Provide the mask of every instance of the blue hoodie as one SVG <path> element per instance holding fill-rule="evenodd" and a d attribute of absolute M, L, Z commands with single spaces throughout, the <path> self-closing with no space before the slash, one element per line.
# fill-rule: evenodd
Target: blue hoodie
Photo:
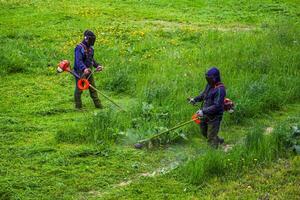
<path fill-rule="evenodd" d="M 93 47 L 88 47 L 86 42 L 84 41 L 82 42 L 76 46 L 75 51 L 75 62 L 74 68 L 75 72 L 79 73 L 80 74 L 85 70 L 83 69 L 89 68 L 92 66 L 96 67 L 99 65 L 95 60 L 93 57 L 94 57 L 94 51 Z"/>
<path fill-rule="evenodd" d="M 211 116 L 222 115 L 224 111 L 224 99 L 226 95 L 226 90 L 224 86 L 221 82 L 220 73 L 219 71 L 215 66 L 207 71 L 206 76 L 214 78 L 213 79 L 214 83 L 213 87 L 212 85 L 207 84 L 205 90 L 198 96 L 194 98 L 195 102 L 199 102 L 204 101 L 204 103 L 202 109 L 204 115 Z"/>

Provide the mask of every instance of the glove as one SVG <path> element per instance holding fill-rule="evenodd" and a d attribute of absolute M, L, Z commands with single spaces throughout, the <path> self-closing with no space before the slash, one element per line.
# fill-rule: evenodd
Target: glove
<path fill-rule="evenodd" d="M 200 108 L 196 113 L 201 117 L 203 116 L 203 112 Z"/>
<path fill-rule="evenodd" d="M 96 71 L 102 71 L 103 69 L 103 67 L 99 65 L 96 67 Z"/>
<path fill-rule="evenodd" d="M 228 113 L 230 113 L 230 114 L 234 112 L 234 109 L 230 109 L 229 111 L 228 109 Z"/>
<path fill-rule="evenodd" d="M 84 75 L 87 75 L 91 73 L 91 70 L 89 68 L 85 68 L 83 72 L 84 72 Z"/>
<path fill-rule="evenodd" d="M 194 99 L 194 98 L 189 97 L 188 99 L 187 97 L 188 103 L 189 103 L 193 105 L 197 104 L 196 103 Z"/>

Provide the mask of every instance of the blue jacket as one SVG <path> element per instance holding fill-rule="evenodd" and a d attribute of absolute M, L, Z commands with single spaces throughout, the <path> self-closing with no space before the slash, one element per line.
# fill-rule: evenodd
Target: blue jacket
<path fill-rule="evenodd" d="M 75 54 L 74 69 L 77 73 L 81 73 L 85 70 L 83 69 L 89 68 L 92 66 L 96 67 L 99 65 L 95 60 L 93 57 L 94 57 L 94 51 L 93 47 L 88 47 L 85 41 L 82 42 L 76 46 L 75 50 Z"/>
<path fill-rule="evenodd" d="M 216 77 L 215 78 L 216 82 L 215 86 L 210 86 L 212 85 L 207 84 L 205 90 L 198 96 L 194 97 L 195 102 L 199 102 L 204 101 L 204 103 L 202 109 L 204 115 L 213 116 L 218 115 L 222 115 L 224 111 L 224 99 L 226 95 L 226 90 L 224 86 L 221 82 L 219 71 L 215 68 L 211 68 L 207 73 L 207 75 Z"/>

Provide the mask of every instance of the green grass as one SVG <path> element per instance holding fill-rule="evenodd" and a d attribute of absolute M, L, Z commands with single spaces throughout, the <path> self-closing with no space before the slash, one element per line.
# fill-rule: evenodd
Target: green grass
<path fill-rule="evenodd" d="M 125 199 L 129 198 L 136 199 L 148 198 L 153 199 L 175 198 L 180 199 L 234 199 L 238 198 L 247 199 L 256 199 L 265 197 L 283 199 L 296 199 L 299 194 L 298 188 L 299 182 L 299 156 L 291 156 L 291 151 L 285 147 L 291 143 L 289 139 L 292 134 L 290 126 L 299 123 L 299 106 L 292 105 L 292 110 L 273 114 L 269 119 L 257 120 L 256 123 L 246 128 L 239 128 L 238 132 L 246 131 L 244 139 L 240 138 L 235 147 L 227 153 L 220 151 L 206 149 L 205 146 L 201 145 L 202 152 L 195 154 L 196 158 L 188 159 L 185 165 L 181 165 L 170 173 L 153 177 L 143 177 L 126 187 L 119 187 L 105 194 L 103 199 Z M 280 122 L 270 135 L 266 135 L 256 128 L 257 125 L 264 127 L 273 126 L 273 120 Z M 223 132 L 227 138 L 233 135 L 236 127 Z M 242 145 L 241 140 L 243 141 L 248 145 Z M 276 141 L 279 137 L 282 140 Z M 277 144 L 284 144 L 284 147 Z M 93 197 L 97 200 L 97 195 Z M 253 131 L 251 129 L 257 130 Z"/>
<path fill-rule="evenodd" d="M 180 173 L 182 173 L 186 175 L 191 183 L 201 185 L 205 184 L 210 179 L 216 177 L 224 179 L 237 178 L 252 169 L 258 167 L 262 167 L 270 165 L 274 161 L 278 160 L 280 158 L 285 158 L 290 154 L 289 150 L 292 146 L 291 140 L 293 133 L 291 132 L 289 124 L 282 125 L 276 130 L 269 135 L 264 134 L 264 130 L 254 130 L 246 135 L 245 140 L 241 143 L 236 145 L 232 150 L 227 153 L 219 150 L 210 150 L 204 155 L 186 164 Z"/>
<path fill-rule="evenodd" d="M 214 198 L 210 192 L 216 192 L 219 199 L 234 198 L 244 193 L 246 198 L 258 198 L 260 192 L 271 191 L 270 195 L 283 193 L 298 194 L 293 184 L 298 183 L 297 158 L 285 158 L 283 163 L 277 160 L 278 153 L 265 147 L 281 143 L 254 135 L 260 133 L 258 125 L 277 127 L 281 120 L 297 114 L 300 95 L 300 59 L 299 4 L 298 0 L 270 1 L 171 1 L 160 0 L 152 1 L 49 1 L 11 0 L 0 2 L 0 55 L 1 65 L 0 69 L 2 86 L 0 90 L 0 199 L 73 199 L 124 198 L 179 199 L 203 197 L 209 199 Z M 264 141 L 265 146 L 258 145 L 260 149 L 247 150 L 234 151 L 224 157 L 223 153 L 210 152 L 196 125 L 189 125 L 161 139 L 154 149 L 139 151 L 132 149 L 132 144 L 139 139 L 144 138 L 189 119 L 198 108 L 186 104 L 186 97 L 197 95 L 205 86 L 204 73 L 211 66 L 219 66 L 229 96 L 237 105 L 235 114 L 224 116 L 221 134 L 230 145 L 238 143 L 255 128 L 253 137 Z M 55 74 L 56 64 L 63 59 L 74 60 L 74 46 L 81 41 L 83 31 L 88 28 L 96 32 L 95 57 L 105 67 L 103 72 L 95 75 L 98 88 L 125 108 L 127 112 L 120 111 L 103 98 L 104 110 L 95 110 L 87 92 L 83 94 L 85 110 L 81 112 L 74 110 L 73 100 L 74 80 L 69 74 Z M 224 181 L 214 177 L 216 171 L 208 171 L 206 187 L 201 188 L 175 176 L 139 177 L 141 173 L 151 172 L 176 161 L 184 164 L 191 159 L 196 163 L 199 154 L 211 161 L 220 161 L 220 168 L 224 168 L 225 178 L 237 173 L 226 169 L 226 156 L 235 161 L 236 168 L 242 167 L 237 158 L 240 153 L 252 153 L 241 180 L 252 183 L 248 175 L 259 181 L 265 181 L 254 173 L 261 168 L 271 172 L 291 162 L 287 169 L 280 169 L 269 186 L 259 182 L 260 188 L 242 189 L 240 193 L 219 192 L 226 190 L 236 190 L 235 186 L 240 184 L 229 178 Z M 251 162 L 255 157 L 261 163 L 267 162 L 252 169 Z M 118 184 L 134 179 L 133 184 L 119 188 Z M 190 138 L 184 143 L 179 137 L 183 134 Z M 283 185 L 280 180 L 281 176 L 289 184 Z M 290 104 L 297 108 L 285 109 Z M 274 111 L 283 117 L 273 116 Z M 286 127 L 295 122 L 287 121 Z M 274 163 L 275 167 L 265 167 Z M 290 197 L 286 194 L 278 198 Z M 212 164 L 206 163 L 208 169 Z"/>

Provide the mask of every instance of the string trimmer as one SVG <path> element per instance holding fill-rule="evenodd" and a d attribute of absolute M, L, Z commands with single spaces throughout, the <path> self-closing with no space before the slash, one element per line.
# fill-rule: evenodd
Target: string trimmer
<path fill-rule="evenodd" d="M 134 145 L 135 148 L 139 149 L 143 148 L 144 145 L 151 143 L 151 141 L 155 139 L 160 137 L 161 136 L 170 132 L 186 125 L 192 123 L 190 122 L 195 122 L 196 124 L 200 124 L 201 122 L 200 116 L 198 114 L 194 114 L 191 120 L 178 124 L 175 126 L 167 130 L 160 133 L 154 135 L 148 138 L 138 141 L 139 142 Z"/>
<path fill-rule="evenodd" d="M 152 140 L 157 138 L 161 136 L 170 132 L 171 131 L 175 130 L 192 122 L 196 122 L 194 123 L 199 124 L 201 123 L 201 118 L 198 114 L 194 114 L 191 120 L 181 123 L 175 126 L 174 127 L 160 133 L 154 135 L 148 138 L 138 141 L 139 142 L 134 145 L 135 148 L 140 149 L 146 144 L 148 143 L 150 144 Z M 224 106 L 223 104 L 224 111 L 231 113 L 233 113 L 235 105 L 234 105 L 233 101 L 228 98 L 225 98 L 224 101 Z M 189 99 L 188 99 L 189 101 L 191 100 Z"/>
<path fill-rule="evenodd" d="M 88 78 L 83 78 L 79 76 L 76 72 L 71 70 L 70 61 L 66 60 L 62 60 L 58 65 L 57 72 L 60 73 L 64 72 L 68 72 L 74 76 L 79 79 L 77 83 L 78 88 L 81 90 L 86 90 L 90 87 L 95 90 L 104 97 L 121 110 L 124 111 L 126 111 L 113 100 L 102 92 L 98 90 L 98 89 L 91 85 L 90 84 L 88 80 L 89 78 L 94 72 L 91 72 L 91 73 Z"/>

